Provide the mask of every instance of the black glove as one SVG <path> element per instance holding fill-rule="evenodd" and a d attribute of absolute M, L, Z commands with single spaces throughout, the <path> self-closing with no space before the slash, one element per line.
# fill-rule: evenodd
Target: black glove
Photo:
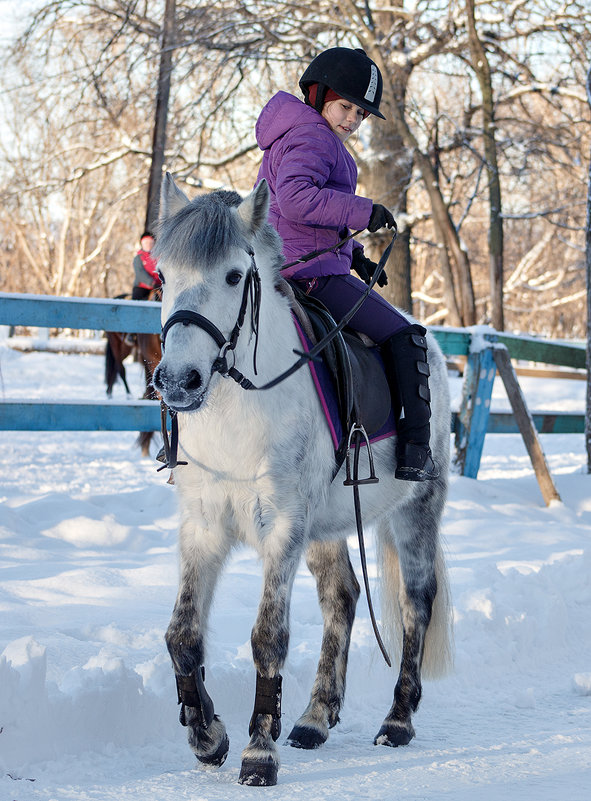
<path fill-rule="evenodd" d="M 391 212 L 384 206 L 380 204 L 373 204 L 371 215 L 367 227 L 368 230 L 373 234 L 383 227 L 392 228 L 397 232 L 397 224 Z"/>
<path fill-rule="evenodd" d="M 361 248 L 354 248 L 352 255 L 352 267 L 366 284 L 369 284 L 378 265 L 365 256 Z M 388 283 L 387 276 L 383 268 L 376 284 L 382 287 Z"/>

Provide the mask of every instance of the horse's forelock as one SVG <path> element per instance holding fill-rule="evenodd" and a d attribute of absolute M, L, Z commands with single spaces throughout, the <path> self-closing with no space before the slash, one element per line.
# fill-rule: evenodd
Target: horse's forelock
<path fill-rule="evenodd" d="M 230 249 L 237 248 L 248 249 L 248 244 L 238 216 L 232 212 L 232 207 L 238 206 L 242 199 L 238 193 L 227 191 L 220 191 L 196 197 L 182 209 L 170 218 L 161 222 L 158 228 L 154 253 L 157 258 L 163 258 L 176 264 L 187 266 L 213 266 L 223 259 Z"/>

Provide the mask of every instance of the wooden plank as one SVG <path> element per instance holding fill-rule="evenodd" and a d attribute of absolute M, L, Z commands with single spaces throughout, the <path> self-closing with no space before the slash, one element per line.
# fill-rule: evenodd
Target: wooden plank
<path fill-rule="evenodd" d="M 494 358 L 513 409 L 514 415 L 530 457 L 539 486 L 546 505 L 555 500 L 560 501 L 560 496 L 555 486 L 546 461 L 532 418 L 530 414 L 513 368 L 508 350 L 503 346 L 497 346 L 494 350 Z"/>
<path fill-rule="evenodd" d="M 123 300 L 114 299 L 59 297 L 10 293 L 0 293 L 0 325 L 12 325 L 116 331 L 142 333 L 159 333 L 161 329 L 160 317 L 161 304 L 156 302 Z"/>
<path fill-rule="evenodd" d="M 512 359 L 551 364 L 582 369 L 586 368 L 586 350 L 584 345 L 572 344 L 566 344 L 520 337 L 503 333 L 499 333 L 497 338 L 498 342 L 506 346 Z"/>
<path fill-rule="evenodd" d="M 582 371 L 570 369 L 557 369 L 541 367 L 528 367 L 515 364 L 514 368 L 517 375 L 529 377 L 558 379 L 577 380 L 587 381 L 587 376 L 586 370 Z M 460 375 L 464 374 L 466 363 L 466 357 L 459 355 L 458 356 L 448 357 L 446 361 L 448 369 L 457 371 Z"/>
<path fill-rule="evenodd" d="M 5 400 L 0 403 L 0 430 L 29 431 L 160 431 L 160 405 L 158 401 L 149 401 L 94 403 L 86 401 L 57 402 L 36 400 Z"/>
<path fill-rule="evenodd" d="M 49 405 L 43 401 L 11 400 L 0 402 L 0 430 L 43 430 L 50 431 L 103 430 L 115 431 L 130 430 L 158 430 L 160 425 L 158 402 L 150 401 L 90 403 L 85 401 L 73 402 L 51 402 L 49 411 L 45 412 L 43 408 Z M 584 415 L 579 413 L 546 413 L 532 413 L 532 418 L 537 431 L 541 433 L 584 434 Z M 513 434 L 520 432 L 512 412 L 490 412 L 487 433 L 502 434 Z M 459 412 L 452 412 L 451 432 L 456 434 L 459 424 Z"/>
<path fill-rule="evenodd" d="M 584 433 L 584 413 L 552 413 L 548 412 L 542 413 L 531 412 L 531 416 L 537 432 L 545 434 L 579 434 Z M 510 434 L 521 433 L 512 412 L 491 412 L 487 432 L 491 434 Z"/>
<path fill-rule="evenodd" d="M 545 378 L 548 379 L 558 379 L 579 380 L 586 381 L 587 377 L 586 372 L 581 372 L 573 370 L 565 370 L 546 368 L 536 368 L 522 367 L 518 365 L 514 368 L 517 376 Z"/>
<path fill-rule="evenodd" d="M 430 330 L 437 340 L 442 350 L 446 355 L 467 356 L 470 350 L 472 335 L 478 335 L 489 341 L 498 341 L 506 346 L 512 359 L 556 365 L 580 369 L 586 369 L 586 350 L 584 345 L 575 343 L 564 343 L 554 342 L 533 337 L 525 337 L 504 332 L 498 333 L 492 329 L 475 327 L 475 329 L 448 329 L 444 327 L 431 327 Z"/>
<path fill-rule="evenodd" d="M 449 329 L 433 327 L 429 329 L 436 339 L 444 354 L 449 355 L 460 355 L 467 356 L 470 350 L 471 334 L 468 332 L 455 329 Z"/>
<path fill-rule="evenodd" d="M 473 478 L 477 477 L 486 433 L 488 428 L 492 391 L 496 370 L 492 347 L 486 347 L 469 354 L 463 385 L 461 406 L 458 418 L 459 422 L 456 431 L 456 462 L 462 475 Z"/>

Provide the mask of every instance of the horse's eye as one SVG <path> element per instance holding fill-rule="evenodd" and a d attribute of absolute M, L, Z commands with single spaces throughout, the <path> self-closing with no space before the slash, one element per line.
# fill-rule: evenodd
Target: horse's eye
<path fill-rule="evenodd" d="M 242 278 L 242 273 L 237 270 L 231 270 L 226 276 L 226 280 L 227 284 L 231 286 L 235 286 L 241 282 Z"/>
<path fill-rule="evenodd" d="M 159 278 L 162 285 L 166 284 L 165 283 L 165 280 L 163 275 L 161 271 L 158 268 L 157 270 L 157 274 Z"/>

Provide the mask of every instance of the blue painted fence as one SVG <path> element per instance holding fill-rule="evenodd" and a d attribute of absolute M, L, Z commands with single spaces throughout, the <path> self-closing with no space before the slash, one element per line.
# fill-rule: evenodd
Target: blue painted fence
<path fill-rule="evenodd" d="M 457 329 L 433 327 L 432 331 L 446 356 L 467 356 L 461 405 L 452 417 L 452 430 L 455 434 L 458 465 L 464 475 L 476 478 L 486 433 L 517 433 L 518 429 L 511 413 L 491 413 L 490 404 L 496 369 L 492 352 L 496 343 L 505 345 L 513 359 L 584 369 L 586 354 L 584 345 L 567 345 L 534 338 L 500 334 L 489 328 Z M 66 298 L 46 296 L 0 293 L 0 325 L 46 327 L 151 333 L 160 331 L 160 303 L 104 299 Z M 157 401 L 115 402 L 75 402 L 49 403 L 8 399 L 0 402 L 0 430 L 132 430 L 143 431 L 158 430 L 160 426 L 160 409 Z M 532 417 L 537 430 L 542 433 L 584 433 L 584 415 L 568 413 L 538 413 L 534 411 Z"/>

